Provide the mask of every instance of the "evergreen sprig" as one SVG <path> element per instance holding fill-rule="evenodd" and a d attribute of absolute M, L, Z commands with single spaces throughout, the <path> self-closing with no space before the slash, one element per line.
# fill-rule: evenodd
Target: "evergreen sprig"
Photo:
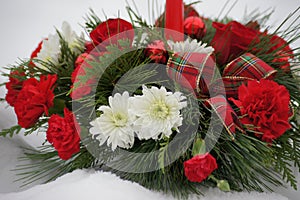
<path fill-rule="evenodd" d="M 14 126 L 13 126 L 7 129 L 2 129 L 0 133 L 0 136 L 5 137 L 10 136 L 8 137 L 13 137 L 13 135 L 18 134 L 19 134 L 22 128 L 23 127 L 18 126 L 20 125 L 16 125 Z"/>
<path fill-rule="evenodd" d="M 277 140 L 274 142 L 273 147 L 275 150 L 273 155 L 275 164 L 275 168 L 278 172 L 282 174 L 282 178 L 288 183 L 296 190 L 297 190 L 297 183 L 293 167 L 298 168 L 300 167 L 300 151 L 299 153 L 300 147 L 300 131 L 299 126 L 296 126 L 295 120 L 290 123 L 294 126 L 284 134 Z"/>
<path fill-rule="evenodd" d="M 97 161 L 95 159 L 85 148 L 81 148 L 80 152 L 73 156 L 73 157 L 66 161 L 58 157 L 57 151 L 53 150 L 53 146 L 45 145 L 36 150 L 32 149 L 25 149 L 25 155 L 20 158 L 20 162 L 28 162 L 28 164 L 21 164 L 17 165 L 15 170 L 19 178 L 14 181 L 20 181 L 23 183 L 23 187 L 37 181 L 42 180 L 46 183 L 52 181 L 61 176 L 65 174 L 73 171 L 77 169 L 81 169 L 88 168 L 92 166 L 96 165 Z"/>
<path fill-rule="evenodd" d="M 225 133 L 221 136 L 224 141 L 219 141 L 214 150 L 220 163 L 219 165 L 220 167 L 217 171 L 215 176 L 220 179 L 224 179 L 228 181 L 230 185 L 231 189 L 239 191 L 243 190 L 254 191 L 263 191 L 268 190 L 272 192 L 271 185 L 276 186 L 280 186 L 283 184 L 281 180 L 280 174 L 273 170 L 271 166 L 272 160 L 272 153 L 274 150 L 265 143 L 251 136 L 246 135 L 241 133 L 237 134 L 234 141 L 231 140 L 229 136 Z"/>
<path fill-rule="evenodd" d="M 90 9 L 90 11 L 86 16 L 85 18 L 84 18 L 86 22 L 85 23 L 85 27 L 88 32 L 90 32 L 96 28 L 102 21 L 101 20 L 98 16 L 94 11 L 95 10 Z"/>

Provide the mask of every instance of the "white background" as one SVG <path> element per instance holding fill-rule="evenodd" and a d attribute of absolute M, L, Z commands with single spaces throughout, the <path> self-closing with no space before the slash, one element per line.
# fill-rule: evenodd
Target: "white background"
<path fill-rule="evenodd" d="M 68 21 L 77 32 L 82 30 L 79 24 L 84 24 L 83 18 L 91 8 L 103 19 L 105 19 L 104 12 L 108 17 L 115 17 L 119 15 L 123 18 L 129 19 L 125 8 L 126 4 L 125 0 L 1 0 L 0 7 L 0 66 L 14 63 L 18 57 L 23 58 L 27 58 L 35 48 L 41 39 L 54 32 L 54 27 L 60 28 L 63 21 Z M 239 0 L 229 15 L 241 20 L 244 15 L 245 7 L 249 10 L 253 10 L 257 8 L 262 12 L 269 8 L 276 8 L 275 12 L 269 24 L 279 25 L 287 15 L 296 9 L 300 4 L 300 0 Z M 199 13 L 205 16 L 218 16 L 223 6 L 227 0 L 204 0 L 196 6 Z M 163 0 L 135 0 L 139 11 L 149 22 L 148 5 L 148 1 L 150 1 L 150 5 L 157 1 L 154 11 L 161 10 L 165 1 Z M 236 0 L 231 0 L 226 10 L 231 6 Z M 128 0 L 129 4 L 133 5 L 132 0 Z M 186 3 L 193 2 L 190 0 L 185 0 Z"/>
<path fill-rule="evenodd" d="M 14 64 L 18 58 L 27 58 L 36 47 L 38 43 L 50 33 L 54 33 L 54 27 L 60 28 L 63 21 L 69 22 L 74 30 L 78 33 L 84 30 L 79 26 L 84 24 L 84 16 L 89 12 L 89 8 L 93 9 L 101 19 L 120 16 L 125 19 L 130 20 L 124 7 L 128 4 L 122 0 L 25 0 L 1 0 L 0 7 L 0 69 L 9 64 Z M 243 18 L 246 8 L 250 12 L 256 8 L 263 12 L 269 8 L 274 8 L 275 11 L 267 25 L 277 26 L 292 12 L 300 5 L 300 0 L 239 0 L 228 15 L 239 20 Z M 10 183 L 11 179 L 11 172 L 9 172 L 9 162 L 14 163 L 14 156 L 20 152 L 16 149 L 15 152 L 10 152 L 11 155 L 5 155 L 0 153 L 0 160 L 5 160 L 7 165 L 0 164 L 0 192 L 5 192 L 17 190 L 16 184 Z M 159 0 L 135 0 L 138 10 L 147 21 L 152 23 L 162 10 L 164 2 Z M 226 1 L 224 0 L 202 0 L 203 2 L 196 5 L 197 12 L 206 17 L 217 17 Z M 5 110 L 6 104 L 0 104 L 0 129 L 6 128 L 15 122 L 15 117 L 9 108 Z M 0 151 L 12 145 L 19 145 L 20 139 L 16 138 L 12 140 L 0 139 Z M 279 192 L 293 199 L 297 199 L 300 193 L 290 190 L 278 189 Z M 231 0 L 225 10 L 223 16 L 235 1 Z M 149 4 L 152 11 L 154 1 L 154 5 L 155 15 L 149 14 Z M 32 141 L 34 136 L 25 139 L 29 143 L 36 143 L 36 141 Z M 2 98 L 5 93 L 4 88 L 0 88 L 0 94 Z M 132 0 L 128 0 L 129 4 L 133 6 Z M 300 46 L 300 42 L 293 45 Z M 186 3 L 192 2 L 187 0 Z"/>

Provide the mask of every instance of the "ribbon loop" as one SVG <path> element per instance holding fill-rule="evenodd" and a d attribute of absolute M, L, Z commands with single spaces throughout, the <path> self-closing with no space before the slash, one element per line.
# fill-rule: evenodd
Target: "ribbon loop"
<path fill-rule="evenodd" d="M 246 53 L 227 64 L 223 72 L 223 81 L 225 88 L 227 97 L 236 97 L 238 88 L 241 84 L 249 80 L 272 79 L 273 79 L 277 71 L 275 70 L 270 66 L 262 60 L 250 53 Z"/>
<path fill-rule="evenodd" d="M 192 53 L 174 54 L 169 58 L 167 66 L 167 72 L 169 77 L 186 88 L 193 90 L 199 98 L 206 99 L 206 104 L 215 111 L 229 135 L 234 139 L 236 128 L 243 132 L 242 126 L 237 115 L 230 105 L 227 100 L 228 97 L 237 97 L 238 93 L 238 87 L 249 80 L 273 79 L 277 71 L 262 60 L 250 53 L 245 53 L 228 64 L 224 69 L 222 77 L 217 77 L 216 69 L 218 70 L 214 61 L 210 55 L 191 52 Z"/>
<path fill-rule="evenodd" d="M 210 94 L 209 88 L 213 81 L 216 74 L 217 68 L 215 62 L 212 57 L 208 54 L 199 53 L 193 52 L 188 53 L 174 53 L 169 59 L 167 65 L 167 73 L 170 78 L 182 86 L 191 90 L 197 94 L 199 98 L 208 98 Z"/>
<path fill-rule="evenodd" d="M 235 137 L 235 133 L 236 129 L 241 130 L 239 131 L 243 132 L 242 126 L 237 115 L 230 105 L 229 104 L 227 100 L 224 96 L 219 95 L 206 100 L 206 104 L 208 104 L 214 111 L 218 116 L 223 125 L 233 141 Z"/>

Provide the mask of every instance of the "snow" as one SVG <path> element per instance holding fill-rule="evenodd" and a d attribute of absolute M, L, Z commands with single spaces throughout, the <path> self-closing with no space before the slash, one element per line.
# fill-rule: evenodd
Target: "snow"
<path fill-rule="evenodd" d="M 72 173 L 64 175 L 53 182 L 46 184 L 42 184 L 36 183 L 25 188 L 20 188 L 20 182 L 13 182 L 17 178 L 16 173 L 13 169 L 19 164 L 18 158 L 22 156 L 23 152 L 22 148 L 30 146 L 34 148 L 38 146 L 44 141 L 45 137 L 44 133 L 36 133 L 25 137 L 21 134 L 12 138 L 0 138 L 0 200 L 35 200 L 62 199 L 66 200 L 70 199 L 74 200 L 85 199 L 132 199 L 130 200 L 141 199 L 174 199 L 173 197 L 156 192 L 148 190 L 137 184 L 122 180 L 114 175 L 109 173 L 91 170 L 77 170 Z M 125 11 L 126 1 L 114 0 L 107 1 L 91 0 L 82 1 L 64 0 L 47 0 L 43 1 L 37 0 L 29 0 L 25 1 L 13 0 L 8 1 L 2 1 L 0 9 L 0 25 L 1 29 L 0 38 L 0 66 L 14 63 L 18 57 L 25 58 L 29 56 L 41 39 L 49 34 L 54 32 L 54 27 L 61 27 L 62 21 L 68 21 L 78 34 L 82 29 L 78 23 L 83 24 L 83 16 L 87 13 L 89 8 L 93 8 L 97 12 L 101 18 L 118 16 L 118 10 L 121 16 L 128 20 L 129 18 Z M 221 199 L 230 200 L 241 199 L 254 200 L 284 200 L 288 199 L 295 200 L 299 199 L 300 192 L 287 187 L 287 189 L 283 188 L 275 188 L 275 193 L 240 192 L 224 193 L 216 189 L 208 189 L 204 197 L 194 196 L 189 199 L 217 200 Z M 261 12 L 269 8 L 276 8 L 273 16 L 269 24 L 276 23 L 277 25 L 290 13 L 299 6 L 299 0 L 290 0 L 286 3 L 279 0 L 246 0 L 239 1 L 230 14 L 232 16 L 241 19 L 245 6 L 248 5 L 248 11 L 259 7 Z M 197 10 L 206 16 L 217 16 L 226 0 L 204 0 L 202 4 L 197 5 Z M 16 120 L 13 110 L 4 103 L 0 103 L 0 130 L 15 124 Z M 139 1 L 135 0 L 138 8 L 139 12 L 143 14 L 148 21 L 154 21 L 148 15 L 147 0 Z M 0 97 L 3 97 L 6 92 L 3 86 L 0 89 Z M 300 182 L 300 176 L 295 172 L 296 177 Z M 1 76 L 0 83 L 6 80 Z M 160 5 L 157 10 L 162 10 Z M 188 3 L 193 0 L 185 0 Z M 105 15 L 101 14 L 103 9 Z"/>
<path fill-rule="evenodd" d="M 159 193 L 148 190 L 137 184 L 122 180 L 115 176 L 109 173 L 99 172 L 91 170 L 77 170 L 72 173 L 59 178 L 54 182 L 47 184 L 37 186 L 25 191 L 17 193 L 0 194 L 0 199 L 3 200 L 44 200 L 63 199 L 67 200 L 92 199 L 98 199 L 96 198 L 115 200 L 123 199 L 138 200 L 142 199 L 145 200 L 170 200 L 175 198 Z M 200 198 L 203 200 L 220 200 L 218 199 L 227 200 L 242 199 L 253 200 L 287 200 L 287 198 L 280 195 L 275 194 L 259 193 L 255 192 L 249 193 L 244 192 L 240 193 L 223 193 L 216 189 L 211 189 L 207 191 L 206 196 L 194 196 L 188 199 L 195 200 Z"/>

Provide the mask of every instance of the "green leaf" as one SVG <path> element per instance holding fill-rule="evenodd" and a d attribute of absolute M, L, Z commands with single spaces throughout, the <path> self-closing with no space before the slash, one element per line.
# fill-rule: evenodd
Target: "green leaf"
<path fill-rule="evenodd" d="M 194 156 L 198 155 L 199 154 L 205 154 L 206 152 L 206 145 L 204 140 L 200 138 L 197 138 L 193 145 L 192 154 Z"/>
<path fill-rule="evenodd" d="M 65 104 L 65 100 L 61 99 L 55 98 L 53 102 L 54 104 L 54 106 L 49 109 L 49 117 L 52 114 L 63 114 L 63 111 L 66 106 Z"/>
<path fill-rule="evenodd" d="M 220 190 L 226 192 L 230 192 L 231 191 L 230 186 L 228 182 L 229 181 L 224 180 L 220 180 L 219 182 L 218 180 L 217 186 Z"/>
<path fill-rule="evenodd" d="M 160 168 L 163 174 L 165 173 L 165 155 L 166 157 L 169 141 L 168 139 L 167 141 L 165 141 L 161 143 L 160 142 L 161 148 L 159 150 L 160 154 L 159 152 L 158 158 L 159 156 L 158 160 Z"/>

